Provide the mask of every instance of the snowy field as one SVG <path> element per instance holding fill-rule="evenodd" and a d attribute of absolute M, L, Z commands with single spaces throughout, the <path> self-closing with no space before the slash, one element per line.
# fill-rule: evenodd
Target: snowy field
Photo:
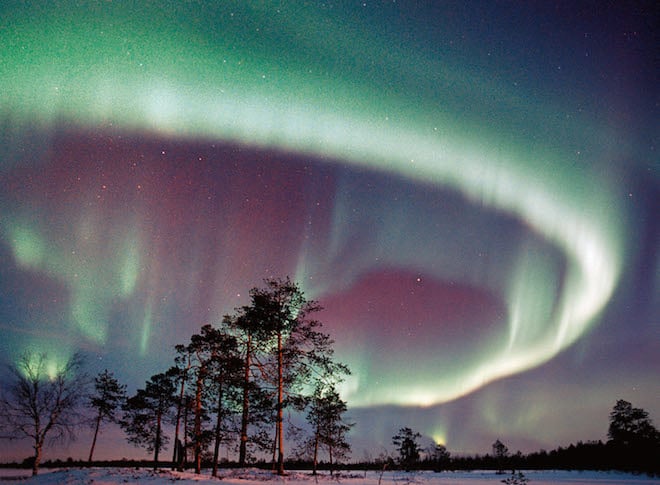
<path fill-rule="evenodd" d="M 326 473 L 316 478 L 308 472 L 291 472 L 287 477 L 277 477 L 268 472 L 257 470 L 221 470 L 222 482 L 210 476 L 210 471 L 206 470 L 200 475 L 188 472 L 173 472 L 166 470 L 153 471 L 145 468 L 95 468 L 85 469 L 71 468 L 69 469 L 42 470 L 37 478 L 29 478 L 28 470 L 0 470 L 0 479 L 8 483 L 15 481 L 32 484 L 108 484 L 147 483 L 158 484 L 163 483 L 194 484 L 221 483 L 225 485 L 263 485 L 267 481 L 275 485 L 310 485 L 339 483 L 343 485 L 379 485 L 379 478 L 382 485 L 465 485 L 498 484 L 511 475 L 499 475 L 491 471 L 455 472 L 432 473 L 428 472 L 411 473 L 387 472 L 382 475 L 377 471 L 344 473 L 338 478 L 330 478 Z M 641 485 L 660 484 L 660 479 L 645 476 L 614 472 L 525 471 L 525 475 L 529 480 L 529 485 L 547 485 L 552 484 L 575 485 Z"/>

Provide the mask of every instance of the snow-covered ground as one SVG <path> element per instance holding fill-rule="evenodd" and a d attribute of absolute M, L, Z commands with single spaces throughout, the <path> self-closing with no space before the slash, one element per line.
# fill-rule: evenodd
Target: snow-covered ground
<path fill-rule="evenodd" d="M 25 470 L 0 470 L 0 480 L 7 480 L 11 477 L 23 476 L 23 483 L 46 485 L 63 484 L 89 484 L 108 485 L 138 483 L 164 484 L 173 482 L 200 485 L 213 483 L 227 485 L 264 485 L 265 480 L 275 485 L 309 485 L 338 483 L 342 485 L 380 485 L 401 485 L 467 485 L 498 484 L 511 475 L 499 475 L 492 471 L 454 472 L 433 473 L 429 472 L 410 473 L 396 472 L 387 472 L 382 475 L 375 471 L 342 473 L 340 477 L 331 477 L 325 473 L 315 478 L 308 472 L 291 472 L 287 477 L 277 477 L 266 471 L 252 469 L 246 470 L 220 470 L 221 481 L 210 476 L 210 471 L 205 469 L 200 476 L 190 472 L 172 472 L 168 470 L 160 470 L 156 472 L 146 468 L 92 468 L 86 469 L 70 468 L 68 469 L 42 470 L 39 476 L 24 480 L 30 472 Z M 552 484 L 575 485 L 643 485 L 660 484 L 660 479 L 645 476 L 617 472 L 543 471 L 525 471 L 524 475 L 528 478 L 530 485 L 548 485 Z"/>

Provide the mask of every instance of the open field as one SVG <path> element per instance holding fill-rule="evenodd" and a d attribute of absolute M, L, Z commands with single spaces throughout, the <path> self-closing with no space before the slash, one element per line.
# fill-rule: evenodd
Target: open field
<path fill-rule="evenodd" d="M 498 484 L 511 475 L 498 475 L 493 471 L 451 472 L 434 473 L 430 472 L 409 473 L 397 472 L 374 472 L 343 474 L 339 477 L 332 478 L 325 473 L 315 478 L 308 472 L 291 472 L 287 477 L 277 477 L 264 470 L 221 470 L 222 483 L 226 485 L 262 485 L 266 481 L 284 485 L 310 485 L 318 483 L 337 483 L 345 485 L 380 485 L 411 485 L 467 485 Z M 209 483 L 220 483 L 218 479 L 211 477 L 210 470 L 204 470 L 200 476 L 190 472 L 172 472 L 168 470 L 153 471 L 145 468 L 91 468 L 87 469 L 72 468 L 68 469 L 43 469 L 38 477 L 29 478 L 29 470 L 6 469 L 0 471 L 0 480 L 11 482 L 21 476 L 20 483 L 41 484 L 88 484 L 163 483 L 176 482 L 180 484 L 194 483 L 199 485 Z M 552 484 L 573 485 L 643 485 L 660 484 L 660 479 L 647 476 L 618 472 L 566 471 L 524 471 L 530 485 L 548 485 Z"/>

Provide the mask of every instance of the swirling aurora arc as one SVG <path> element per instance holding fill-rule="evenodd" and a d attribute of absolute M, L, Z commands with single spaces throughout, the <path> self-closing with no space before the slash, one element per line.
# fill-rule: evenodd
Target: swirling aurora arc
<path fill-rule="evenodd" d="M 172 358 L 168 349 L 206 322 L 214 322 L 246 300 L 247 290 L 266 277 L 290 275 L 327 308 L 321 318 L 337 342 L 337 352 L 354 370 L 342 393 L 356 409 L 389 406 L 441 408 L 498 380 L 544 365 L 594 330 L 616 294 L 631 247 L 629 208 L 618 170 L 603 170 L 603 161 L 630 156 L 634 140 L 619 137 L 619 124 L 604 122 L 607 105 L 578 85 L 572 100 L 547 93 L 570 80 L 529 78 L 514 82 L 510 61 L 480 66 L 493 71 L 476 75 L 459 50 L 423 45 L 426 35 L 439 43 L 456 33 L 443 19 L 433 20 L 448 30 L 415 35 L 409 29 L 432 25 L 410 6 L 353 4 L 326 10 L 313 6 L 267 8 L 255 1 L 226 6 L 149 6 L 136 11 L 112 4 L 97 8 L 5 6 L 0 37 L 5 67 L 0 74 L 3 123 L 2 186 L 3 293 L 3 345 L 13 358 L 28 348 L 47 351 L 55 363 L 81 347 L 137 384 Z M 446 440 L 449 420 L 439 411 L 423 432 Z M 372 309 L 382 294 L 393 291 L 392 312 Z M 581 108 L 565 116 L 566 105 L 577 101 Z M 407 16 L 397 28 L 388 24 L 395 16 Z M 466 55 L 484 56 L 473 44 Z M 454 304 L 455 313 L 435 308 Z M 382 320 L 365 324 L 371 313 Z"/>

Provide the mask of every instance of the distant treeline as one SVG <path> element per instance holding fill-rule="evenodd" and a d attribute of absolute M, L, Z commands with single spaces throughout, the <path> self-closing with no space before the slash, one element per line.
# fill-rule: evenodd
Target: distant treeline
<path fill-rule="evenodd" d="M 653 448 L 630 450 L 617 444 L 609 442 L 596 441 L 594 442 L 581 442 L 549 451 L 542 450 L 528 454 L 516 453 L 505 458 L 503 462 L 493 455 L 459 456 L 450 458 L 444 469 L 455 470 L 495 469 L 502 468 L 510 470 L 548 470 L 552 469 L 571 470 L 617 470 L 660 474 L 660 466 L 657 446 Z M 422 460 L 419 468 L 434 470 L 434 463 Z"/>
<path fill-rule="evenodd" d="M 612 442 L 592 441 L 581 442 L 549 451 L 543 450 L 526 454 L 519 452 L 508 456 L 503 460 L 491 454 L 467 456 L 450 456 L 442 465 L 431 459 L 421 459 L 413 469 L 420 470 L 438 471 L 471 470 L 491 470 L 496 469 L 509 470 L 597 470 L 601 471 L 616 470 L 660 475 L 660 447 L 652 447 L 631 449 Z M 379 461 L 344 464 L 343 468 L 353 470 L 378 470 L 384 468 L 399 468 L 395 462 L 385 464 Z M 318 468 L 323 469 L 326 464 L 320 463 Z"/>
<path fill-rule="evenodd" d="M 488 470 L 493 469 L 516 470 L 619 470 L 660 476 L 659 449 L 653 447 L 631 450 L 613 442 L 592 441 L 578 443 L 548 451 L 543 450 L 527 454 L 517 453 L 507 456 L 504 461 L 492 454 L 468 456 L 450 456 L 442 465 L 431 459 L 421 459 L 413 469 L 420 471 Z M 156 464 L 151 460 L 109 460 L 99 461 L 75 460 L 69 458 L 65 460 L 47 460 L 41 466 L 48 468 L 71 467 L 152 467 Z M 377 471 L 401 468 L 393 459 L 385 461 L 377 460 L 346 463 L 339 466 L 343 471 L 362 471 L 367 470 Z M 288 468 L 299 470 L 312 470 L 315 464 L 310 460 L 290 460 Z M 0 468 L 32 468 L 32 459 L 28 458 L 22 462 L 0 464 Z M 249 465 L 257 468 L 270 469 L 272 464 L 266 461 L 259 461 Z M 321 470 L 337 469 L 338 465 L 321 462 L 316 467 Z M 240 466 L 237 461 L 224 461 L 221 468 L 235 468 Z M 206 467 L 212 466 L 210 461 L 202 465 Z M 170 462 L 163 462 L 158 465 L 165 466 Z"/>

